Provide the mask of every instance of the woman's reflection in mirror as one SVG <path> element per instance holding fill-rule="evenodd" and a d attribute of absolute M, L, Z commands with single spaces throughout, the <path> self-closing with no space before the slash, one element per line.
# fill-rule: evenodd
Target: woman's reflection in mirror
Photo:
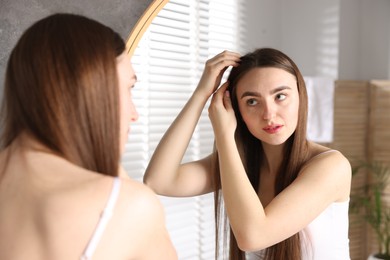
<path fill-rule="evenodd" d="M 217 253 L 220 240 L 224 248 L 229 247 L 229 259 L 264 259 L 293 260 L 308 259 L 323 260 L 349 259 L 348 218 L 348 211 L 351 181 L 351 168 L 349 162 L 340 152 L 310 141 L 306 140 L 306 129 L 308 109 L 308 100 L 304 80 L 297 66 L 286 54 L 271 48 L 261 48 L 242 56 L 234 52 L 225 51 L 206 61 L 203 74 L 197 87 L 182 110 L 163 137 L 155 151 L 145 174 L 144 182 L 159 194 L 170 196 L 194 196 L 214 191 L 217 232 Z M 181 162 L 202 111 L 210 97 L 209 115 L 215 135 L 215 151 L 201 160 L 184 163 Z M 229 66 L 233 66 L 227 80 L 220 86 L 222 75 Z M 229 239 L 230 245 L 225 245 Z M 225 225 L 227 218 L 229 225 Z"/>

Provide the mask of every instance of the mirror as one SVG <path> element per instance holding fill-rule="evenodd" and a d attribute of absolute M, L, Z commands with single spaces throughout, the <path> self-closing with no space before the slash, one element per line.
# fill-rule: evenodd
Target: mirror
<path fill-rule="evenodd" d="M 349 129 L 361 129 L 362 124 L 367 123 L 365 115 L 355 111 L 363 111 L 367 108 L 366 97 L 367 81 L 373 79 L 390 79 L 390 73 L 390 10 L 390 2 L 379 0 L 369 3 L 364 1 L 346 0 L 323 0 L 313 3 L 309 0 L 300 0 L 292 2 L 285 0 L 276 1 L 258 0 L 233 0 L 224 2 L 236 4 L 238 11 L 242 12 L 242 20 L 239 25 L 243 30 L 238 40 L 241 48 L 244 52 L 252 50 L 257 47 L 270 46 L 280 49 L 289 54 L 301 69 L 302 73 L 307 76 L 324 76 L 336 79 L 359 81 L 361 83 L 348 85 L 339 96 L 344 95 L 348 98 L 353 92 L 355 96 L 346 103 L 344 98 L 335 105 L 344 107 L 339 107 L 340 125 L 348 125 Z M 213 222 L 208 220 L 213 217 L 208 210 L 212 209 L 212 198 L 208 197 L 201 198 L 175 199 L 162 198 L 167 214 L 167 223 L 179 255 L 180 259 L 198 259 L 205 255 L 211 255 L 208 259 L 213 259 Z M 365 143 L 353 141 L 352 135 L 364 141 L 366 134 L 365 130 L 352 134 L 338 133 L 337 140 L 331 145 L 337 149 L 343 150 L 351 156 L 360 156 L 365 153 Z M 363 255 L 361 238 L 364 234 L 360 226 L 352 226 L 352 231 L 357 237 L 351 238 L 352 258 Z M 150 14 L 149 19 L 143 26 L 136 43 L 130 45 L 133 52 L 153 18 Z M 158 82 L 166 83 L 167 77 L 172 75 L 168 73 L 153 78 L 154 90 Z M 163 112 L 157 116 L 147 119 L 167 126 L 167 122 L 162 123 Z M 160 138 L 155 136 L 155 132 L 151 131 L 151 151 Z M 201 68 L 188 68 L 192 74 L 199 76 Z M 168 3 L 182 3 L 178 0 L 161 1 L 164 6 Z M 199 3 L 195 0 L 190 2 L 186 1 L 185 5 L 190 5 L 194 2 Z M 164 91 L 161 91 L 152 95 L 164 95 Z M 169 97 L 162 102 L 172 102 Z M 208 54 L 199 53 L 205 59 Z M 358 110 L 351 105 L 359 105 Z M 143 55 L 149 55 L 146 51 Z"/>
<path fill-rule="evenodd" d="M 144 33 L 154 18 L 169 0 L 154 0 L 144 12 L 140 17 L 135 25 L 132 30 L 127 40 L 127 47 L 129 55 L 133 54 L 138 44 Z"/>

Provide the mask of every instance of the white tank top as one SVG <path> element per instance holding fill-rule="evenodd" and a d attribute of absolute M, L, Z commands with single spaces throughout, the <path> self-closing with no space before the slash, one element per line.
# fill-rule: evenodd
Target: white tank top
<path fill-rule="evenodd" d="M 301 232 L 303 240 L 302 245 L 302 260 L 350 260 L 349 249 L 349 243 L 348 232 L 349 222 L 348 218 L 349 200 L 342 202 L 337 202 L 333 203 L 326 209 L 304 229 L 304 232 Z M 254 252 L 250 252 L 246 253 L 246 260 L 261 260 L 264 256 L 264 250 Z"/>
<path fill-rule="evenodd" d="M 348 214 L 349 206 L 349 200 L 342 202 L 335 202 L 331 204 L 318 216 L 301 232 L 302 244 L 302 260 L 350 260 L 348 231 L 349 229 L 349 218 Z M 265 250 L 254 252 L 246 252 L 246 260 L 260 260 L 264 258 Z M 334 151 L 336 150 L 329 150 L 327 151 L 320 154 Z"/>

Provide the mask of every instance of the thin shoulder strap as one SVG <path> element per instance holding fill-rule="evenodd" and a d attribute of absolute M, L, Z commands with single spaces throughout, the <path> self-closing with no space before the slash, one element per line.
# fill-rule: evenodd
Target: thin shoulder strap
<path fill-rule="evenodd" d="M 108 223 L 112 216 L 113 212 L 119 193 L 120 189 L 121 181 L 118 176 L 117 178 L 116 176 L 113 183 L 113 187 L 109 198 L 105 208 L 102 213 L 96 228 L 93 234 L 91 239 L 88 244 L 82 256 L 81 255 L 81 260 L 86 260 L 91 259 L 92 256 L 95 251 L 104 231 Z"/>

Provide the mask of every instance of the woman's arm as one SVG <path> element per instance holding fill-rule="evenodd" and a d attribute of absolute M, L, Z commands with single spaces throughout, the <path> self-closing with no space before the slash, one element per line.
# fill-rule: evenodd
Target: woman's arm
<path fill-rule="evenodd" d="M 197 88 L 187 103 L 162 138 L 153 155 L 146 170 L 144 178 L 144 182 L 159 194 L 171 196 L 190 196 L 202 194 L 212 191 L 210 172 L 211 155 L 201 160 L 184 164 L 180 164 L 187 148 L 202 111 L 208 99 L 219 86 L 222 76 L 227 67 L 238 65 L 239 58 L 239 54 L 231 52 L 224 51 L 206 62 L 205 68 Z"/>
<path fill-rule="evenodd" d="M 222 189 L 225 204 L 230 224 L 239 246 L 242 250 L 251 251 L 262 249 L 277 243 L 287 238 L 303 229 L 334 201 L 348 200 L 351 178 L 351 171 L 349 161 L 338 152 L 324 154 L 315 158 L 302 170 L 297 179 L 277 196 L 264 208 L 255 190 L 251 186 L 240 158 L 234 139 L 234 131 L 236 123 L 229 96 L 225 92 L 226 86 L 222 86 L 214 95 L 209 111 L 215 134 L 219 158 Z"/>

